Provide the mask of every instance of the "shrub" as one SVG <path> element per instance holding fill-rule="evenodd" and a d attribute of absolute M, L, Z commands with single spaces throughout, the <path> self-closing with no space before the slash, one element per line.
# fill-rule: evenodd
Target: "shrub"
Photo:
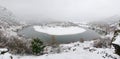
<path fill-rule="evenodd" d="M 111 41 L 110 38 L 106 38 L 108 37 L 104 38 L 101 38 L 97 40 L 94 40 L 94 45 L 93 46 L 97 48 L 109 48 L 110 46 Z"/>
<path fill-rule="evenodd" d="M 84 39 L 82 38 L 80 38 L 80 42 L 83 43 L 84 41 Z"/>
<path fill-rule="evenodd" d="M 10 53 L 15 54 L 31 54 L 32 52 L 29 45 L 30 44 L 28 40 L 23 38 L 19 39 L 16 37 L 11 37 L 13 38 L 9 38 L 6 44 L 6 46 L 9 50 Z"/>
<path fill-rule="evenodd" d="M 44 49 L 45 47 L 42 41 L 38 38 L 34 38 L 31 43 L 31 46 L 33 54 L 37 55 L 42 54 L 43 54 Z"/>

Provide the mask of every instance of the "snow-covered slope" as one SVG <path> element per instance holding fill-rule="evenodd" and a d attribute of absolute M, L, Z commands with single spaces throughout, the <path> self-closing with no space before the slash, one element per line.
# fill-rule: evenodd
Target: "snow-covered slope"
<path fill-rule="evenodd" d="M 16 26 L 14 25 L 18 25 L 20 24 L 16 22 L 17 20 L 17 19 L 12 12 L 5 8 L 1 6 L 0 7 L 0 25 L 4 25 L 4 27 L 14 26 L 12 25 Z M 5 24 L 5 22 L 6 22 L 6 23 Z"/>
<path fill-rule="evenodd" d="M 10 36 L 14 36 L 18 34 L 16 32 L 17 30 L 22 28 L 22 26 L 18 21 L 17 23 L 17 19 L 12 12 L 5 8 L 1 6 L 0 7 L 0 32 L 4 33 L 4 36 L 9 37 Z"/>
<path fill-rule="evenodd" d="M 53 54 L 49 53 L 44 55 L 38 56 L 29 55 L 27 56 L 28 55 L 24 56 L 14 55 L 7 53 L 3 55 L 0 55 L 0 58 L 6 59 L 10 59 L 10 55 L 11 57 L 12 55 L 13 59 L 119 59 L 120 57 L 118 55 L 114 54 L 114 48 L 103 48 L 105 49 L 101 48 L 97 48 L 93 47 L 93 41 L 86 41 L 83 43 L 77 42 L 69 44 L 61 44 L 60 47 L 61 53 Z"/>

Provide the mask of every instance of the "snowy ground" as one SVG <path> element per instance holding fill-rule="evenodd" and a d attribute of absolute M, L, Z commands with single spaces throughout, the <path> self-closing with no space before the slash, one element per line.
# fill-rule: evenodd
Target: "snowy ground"
<path fill-rule="evenodd" d="M 53 54 L 49 53 L 41 56 L 35 56 L 31 55 L 27 56 L 26 55 L 24 56 L 16 55 L 12 55 L 8 53 L 4 54 L 5 55 L 0 55 L 0 59 L 10 59 L 11 55 L 13 58 L 14 59 L 120 59 L 120 57 L 118 55 L 114 54 L 114 48 L 95 48 L 91 46 L 93 46 L 93 42 L 91 41 L 87 41 L 83 43 L 78 42 L 67 44 L 61 44 L 60 46 L 62 51 L 60 52 L 62 53 L 57 53 Z"/>
<path fill-rule="evenodd" d="M 82 28 L 78 27 L 44 27 L 38 26 L 34 26 L 34 28 L 36 31 L 45 33 L 53 35 L 65 35 L 76 34 L 85 32 L 86 30 Z"/>

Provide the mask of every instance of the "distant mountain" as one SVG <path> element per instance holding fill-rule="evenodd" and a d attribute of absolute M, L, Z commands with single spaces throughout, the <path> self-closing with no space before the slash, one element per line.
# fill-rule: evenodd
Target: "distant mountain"
<path fill-rule="evenodd" d="M 90 22 L 90 24 L 94 24 L 103 25 L 113 24 L 119 21 L 120 20 L 120 16 L 119 15 L 115 15 L 104 19 L 99 20 Z"/>
<path fill-rule="evenodd" d="M 104 21 L 109 23 L 110 24 L 118 22 L 120 20 L 120 16 L 119 15 L 115 15 L 113 16 L 112 16 L 108 18 L 104 19 Z"/>

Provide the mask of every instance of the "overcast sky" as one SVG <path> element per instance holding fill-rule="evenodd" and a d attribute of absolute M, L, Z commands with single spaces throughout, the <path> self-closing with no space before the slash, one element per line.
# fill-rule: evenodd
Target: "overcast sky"
<path fill-rule="evenodd" d="M 85 20 L 86 21 L 90 20 L 94 20 L 102 18 L 104 18 L 116 15 L 120 15 L 120 0 L 0 0 L 0 5 L 1 5 L 7 8 L 13 12 L 14 14 L 22 19 L 31 20 L 70 20 L 81 21 Z"/>

